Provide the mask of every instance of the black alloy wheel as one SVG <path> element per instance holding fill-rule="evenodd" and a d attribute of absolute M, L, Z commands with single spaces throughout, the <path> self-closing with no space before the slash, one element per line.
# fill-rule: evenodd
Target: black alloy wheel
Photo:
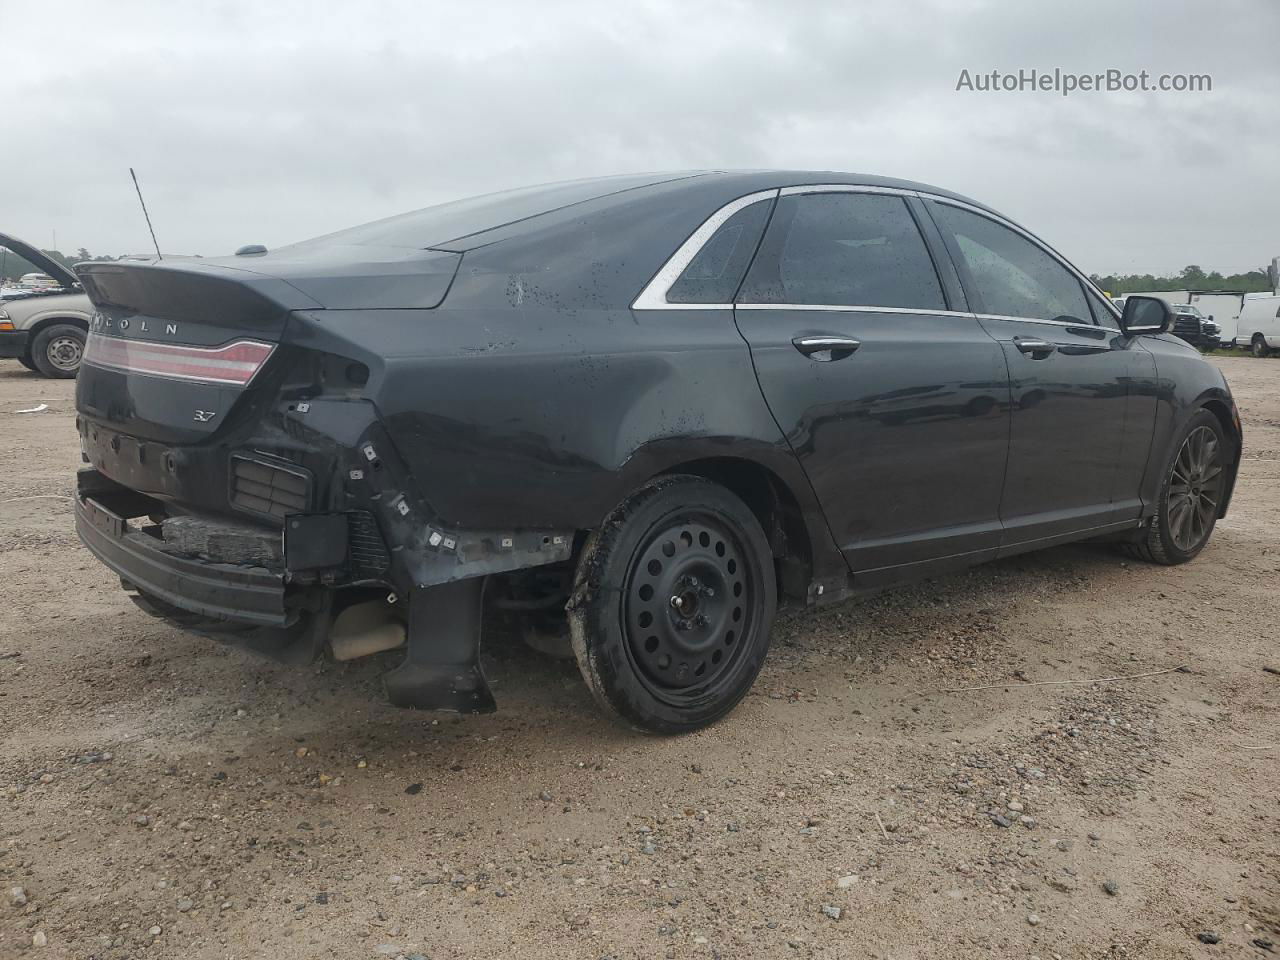
<path fill-rule="evenodd" d="M 776 605 L 776 576 L 767 539 L 755 515 L 731 492 L 699 477 L 667 476 L 651 482 L 621 504 L 588 541 L 580 560 L 569 610 L 571 632 L 580 668 L 598 702 L 628 724 L 653 733 L 680 733 L 703 727 L 729 712 L 748 691 L 763 664 Z"/>
<path fill-rule="evenodd" d="M 1167 466 L 1155 513 L 1135 540 L 1126 546 L 1130 553 L 1147 561 L 1169 565 L 1187 562 L 1196 556 L 1207 544 L 1222 507 L 1230 468 L 1234 461 L 1235 451 L 1216 415 L 1202 408 L 1191 417 L 1179 436 Z"/>
<path fill-rule="evenodd" d="M 1170 531 L 1174 544 L 1181 550 L 1187 552 L 1198 551 L 1207 539 L 1216 519 L 1224 486 L 1225 477 L 1221 444 L 1216 433 L 1207 424 L 1195 428 L 1184 439 L 1171 470 L 1168 495 L 1168 511 Z"/>

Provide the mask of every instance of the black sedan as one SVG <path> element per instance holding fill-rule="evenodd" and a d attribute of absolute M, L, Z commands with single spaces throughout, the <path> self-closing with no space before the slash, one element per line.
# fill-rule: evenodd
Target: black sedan
<path fill-rule="evenodd" d="M 401 647 L 405 659 L 384 678 L 394 704 L 465 712 L 494 709 L 478 656 L 482 612 L 519 616 L 532 643 L 573 655 L 599 704 L 634 727 L 669 733 L 699 728 L 732 710 L 760 671 L 779 599 L 808 606 L 1072 540 L 1114 541 L 1150 562 L 1180 564 L 1199 554 L 1229 503 L 1242 445 L 1238 414 L 1221 373 L 1167 331 L 1172 317 L 1163 301 L 1130 296 L 1122 315 L 1084 275 L 1027 230 L 977 202 L 920 183 L 837 173 L 715 172 L 604 178 L 517 190 L 434 207 L 272 251 L 254 245 L 221 260 L 83 264 L 79 274 L 96 308 L 76 395 L 86 467 L 80 473 L 76 523 L 83 542 L 118 575 L 139 606 L 176 624 L 282 658 L 353 657 Z"/>

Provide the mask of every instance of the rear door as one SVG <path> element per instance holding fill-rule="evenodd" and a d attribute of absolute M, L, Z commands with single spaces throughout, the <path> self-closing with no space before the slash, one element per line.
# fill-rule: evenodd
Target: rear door
<path fill-rule="evenodd" d="M 998 509 L 1008 443 L 1008 376 L 1000 347 L 965 308 L 955 275 L 929 224 L 932 248 L 920 226 L 928 220 L 916 199 L 895 192 L 851 187 L 784 188 L 735 304 L 736 323 L 750 347 L 759 382 L 773 415 L 805 470 L 846 559 L 863 584 L 900 575 L 902 564 L 931 568 L 993 557 L 1000 538 Z"/>
<path fill-rule="evenodd" d="M 1030 235 L 982 211 L 945 200 L 930 200 L 926 206 L 942 230 L 970 302 L 985 329 L 1000 343 L 1008 365 L 1012 402 L 1009 460 L 1000 512 L 1006 530 L 1002 553 L 1122 521 L 1136 520 L 1142 511 L 1139 490 L 1154 425 L 1154 360 L 1136 338 L 1123 337 L 1113 315 L 1098 301 L 1091 307 L 1086 285 L 1069 266 Z"/>

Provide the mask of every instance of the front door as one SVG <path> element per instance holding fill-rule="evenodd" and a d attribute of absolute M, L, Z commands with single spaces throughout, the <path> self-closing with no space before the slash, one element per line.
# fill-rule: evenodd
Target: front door
<path fill-rule="evenodd" d="M 1151 440 L 1155 408 L 1146 386 L 1154 377 L 1154 359 L 1136 340 L 1122 336 L 1112 316 L 1080 280 L 1065 264 L 1028 236 L 974 210 L 939 200 L 928 202 L 928 209 L 942 230 L 970 302 L 987 332 L 1001 344 L 1009 370 L 1011 397 L 1009 461 L 1000 512 L 1005 529 L 1004 552 L 1123 521 L 1136 521 L 1141 512 L 1139 488 Z"/>
<path fill-rule="evenodd" d="M 993 557 L 1000 539 L 999 503 L 1008 443 L 1008 380 L 1002 348 L 962 306 L 949 300 L 907 197 L 889 193 L 844 191 L 802 192 L 819 188 L 784 189 L 735 305 L 737 326 L 749 344 L 759 383 L 775 418 L 805 470 L 851 569 L 868 585 L 909 563 L 927 570 Z"/>

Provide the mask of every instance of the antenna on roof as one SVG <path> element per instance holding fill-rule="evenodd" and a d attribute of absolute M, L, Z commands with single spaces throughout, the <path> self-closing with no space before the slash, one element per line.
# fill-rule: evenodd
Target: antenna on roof
<path fill-rule="evenodd" d="M 131 166 L 130 172 L 151 236 L 159 260 L 163 259 L 147 209 L 140 188 L 134 169 Z"/>

